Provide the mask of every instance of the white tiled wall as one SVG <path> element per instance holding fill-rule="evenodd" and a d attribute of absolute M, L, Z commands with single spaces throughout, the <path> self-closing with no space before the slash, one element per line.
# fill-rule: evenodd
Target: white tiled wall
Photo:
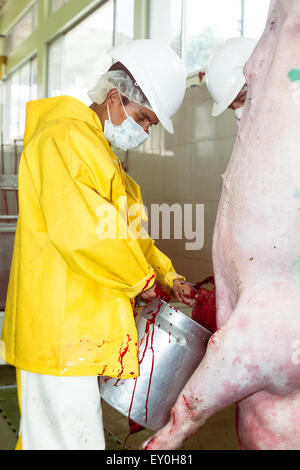
<path fill-rule="evenodd" d="M 184 102 L 180 110 L 174 118 L 175 134 L 170 136 L 159 126 L 152 131 L 151 138 L 137 151 L 130 152 L 128 162 L 128 172 L 137 182 L 141 186 L 144 202 L 149 209 L 151 203 L 197 203 L 204 204 L 205 210 L 205 241 L 203 249 L 199 251 L 186 251 L 185 246 L 186 240 L 157 240 L 157 246 L 172 259 L 176 271 L 186 276 L 189 280 L 196 282 L 213 273 L 211 252 L 213 231 L 222 187 L 222 181 L 221 176 L 225 171 L 229 161 L 236 135 L 236 125 L 232 111 L 227 111 L 221 116 L 215 119 L 211 115 L 212 102 L 205 85 L 201 87 L 194 87 L 187 90 Z"/>

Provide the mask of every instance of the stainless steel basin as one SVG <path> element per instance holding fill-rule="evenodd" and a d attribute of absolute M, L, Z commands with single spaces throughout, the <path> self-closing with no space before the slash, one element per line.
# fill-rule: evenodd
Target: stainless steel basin
<path fill-rule="evenodd" d="M 205 355 L 207 344 L 211 333 L 207 330 L 173 307 L 159 299 L 155 299 L 145 307 L 139 311 L 136 320 L 139 338 L 139 348 L 140 376 L 136 379 L 119 380 L 112 378 L 100 377 L 101 396 L 107 403 L 135 422 L 148 429 L 156 431 L 163 427 L 168 421 L 171 409 L 175 402 L 180 392 Z"/>

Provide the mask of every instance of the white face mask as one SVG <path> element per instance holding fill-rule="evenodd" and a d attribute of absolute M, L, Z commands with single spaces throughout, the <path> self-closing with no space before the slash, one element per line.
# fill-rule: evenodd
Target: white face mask
<path fill-rule="evenodd" d="M 240 121 L 243 115 L 244 109 L 243 105 L 242 107 L 238 108 L 239 109 L 234 110 L 234 114 L 237 121 Z"/>
<path fill-rule="evenodd" d="M 112 123 L 109 108 L 107 105 L 108 117 L 110 119 L 105 121 L 104 134 L 107 139 L 113 147 L 126 151 L 130 149 L 136 148 L 143 144 L 149 137 L 149 135 L 132 117 L 128 115 L 123 104 L 121 97 L 120 97 L 122 106 L 125 113 L 127 117 L 122 123 L 123 124 L 117 126 Z"/>

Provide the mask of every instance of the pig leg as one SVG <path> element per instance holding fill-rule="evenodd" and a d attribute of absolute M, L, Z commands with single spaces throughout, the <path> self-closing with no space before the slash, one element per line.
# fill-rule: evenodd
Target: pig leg
<path fill-rule="evenodd" d="M 300 417 L 300 390 L 284 396 L 275 395 L 264 391 L 256 393 L 238 404 L 238 410 L 237 425 L 240 447 L 243 450 L 300 450 L 300 433 L 299 429 Z"/>
<path fill-rule="evenodd" d="M 223 276 L 219 273 L 217 268 L 216 270 L 216 277 L 217 281 L 216 290 L 216 302 L 217 328 L 222 327 L 234 310 L 236 306 L 239 293 L 234 291 L 232 287 L 232 282 L 229 286 Z"/>
<path fill-rule="evenodd" d="M 241 345 L 246 338 L 247 332 L 242 333 L 239 329 L 237 323 L 232 316 L 225 325 L 214 334 L 209 341 L 205 357 L 180 394 L 172 410 L 170 419 L 166 426 L 161 430 L 149 441 L 144 444 L 144 448 L 149 450 L 154 449 L 170 450 L 180 447 L 184 441 L 200 429 L 209 417 L 230 405 L 239 401 L 260 389 L 263 378 L 259 372 L 251 373 L 251 377 L 245 377 L 245 369 L 240 356 L 242 354 Z"/>
<path fill-rule="evenodd" d="M 264 390 L 284 395 L 299 387 L 300 375 L 298 366 L 291 363 L 291 345 L 297 333 L 292 317 L 298 310 L 300 300 L 298 292 L 285 283 L 279 281 L 270 287 L 260 283 L 242 293 L 237 306 L 228 320 L 210 339 L 205 357 L 180 394 L 172 410 L 170 419 L 166 426 L 143 446 L 147 449 L 174 449 L 180 447 L 184 441 L 200 429 L 209 417 L 221 410 L 248 397 L 257 392 Z M 289 329 L 284 330 L 287 311 L 291 314 Z M 286 299 L 284 295 L 289 288 L 290 299 Z"/>

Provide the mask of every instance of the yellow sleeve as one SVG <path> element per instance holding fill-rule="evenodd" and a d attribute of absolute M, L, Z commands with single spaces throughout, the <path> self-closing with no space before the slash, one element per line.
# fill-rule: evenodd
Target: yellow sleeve
<path fill-rule="evenodd" d="M 34 177 L 38 178 L 37 189 L 49 239 L 63 258 L 71 270 L 106 287 L 121 290 L 130 298 L 134 298 L 144 290 L 151 287 L 155 281 L 155 272 L 146 258 L 137 240 L 131 234 L 127 224 L 127 214 L 120 214 L 118 201 L 123 185 L 119 184 L 120 193 L 113 191 L 112 183 L 119 175 L 113 163 L 105 140 L 91 131 L 83 124 L 76 124 L 74 128 L 62 130 L 60 126 L 44 136 L 35 147 L 37 155 L 36 164 L 38 168 Z M 109 215 L 109 220 L 116 218 L 118 227 L 122 226 L 122 238 L 104 234 L 99 228 L 100 220 L 104 213 Z M 124 224 L 127 229 L 125 238 L 124 236 Z M 113 185 L 118 188 L 118 184 Z"/>
<path fill-rule="evenodd" d="M 150 238 L 147 240 L 140 240 L 141 247 L 148 262 L 152 267 L 155 270 L 157 279 L 161 284 L 167 287 L 171 290 L 173 287 L 173 281 L 176 279 L 181 279 L 185 280 L 185 277 L 176 273 L 174 268 L 170 259 L 155 246 L 155 242 Z"/>
<path fill-rule="evenodd" d="M 176 273 L 174 268 L 170 259 L 156 247 L 155 242 L 144 229 L 142 230 L 143 236 L 139 240 L 140 245 L 145 256 L 148 262 L 156 272 L 157 280 L 163 285 L 171 290 L 173 287 L 173 281 L 176 279 L 186 279 L 185 277 Z M 135 195 L 135 197 L 139 202 L 141 209 L 140 218 L 142 226 L 148 219 L 145 212 L 140 188 L 130 176 L 126 175 L 125 181 L 128 189 L 129 187 Z"/>

